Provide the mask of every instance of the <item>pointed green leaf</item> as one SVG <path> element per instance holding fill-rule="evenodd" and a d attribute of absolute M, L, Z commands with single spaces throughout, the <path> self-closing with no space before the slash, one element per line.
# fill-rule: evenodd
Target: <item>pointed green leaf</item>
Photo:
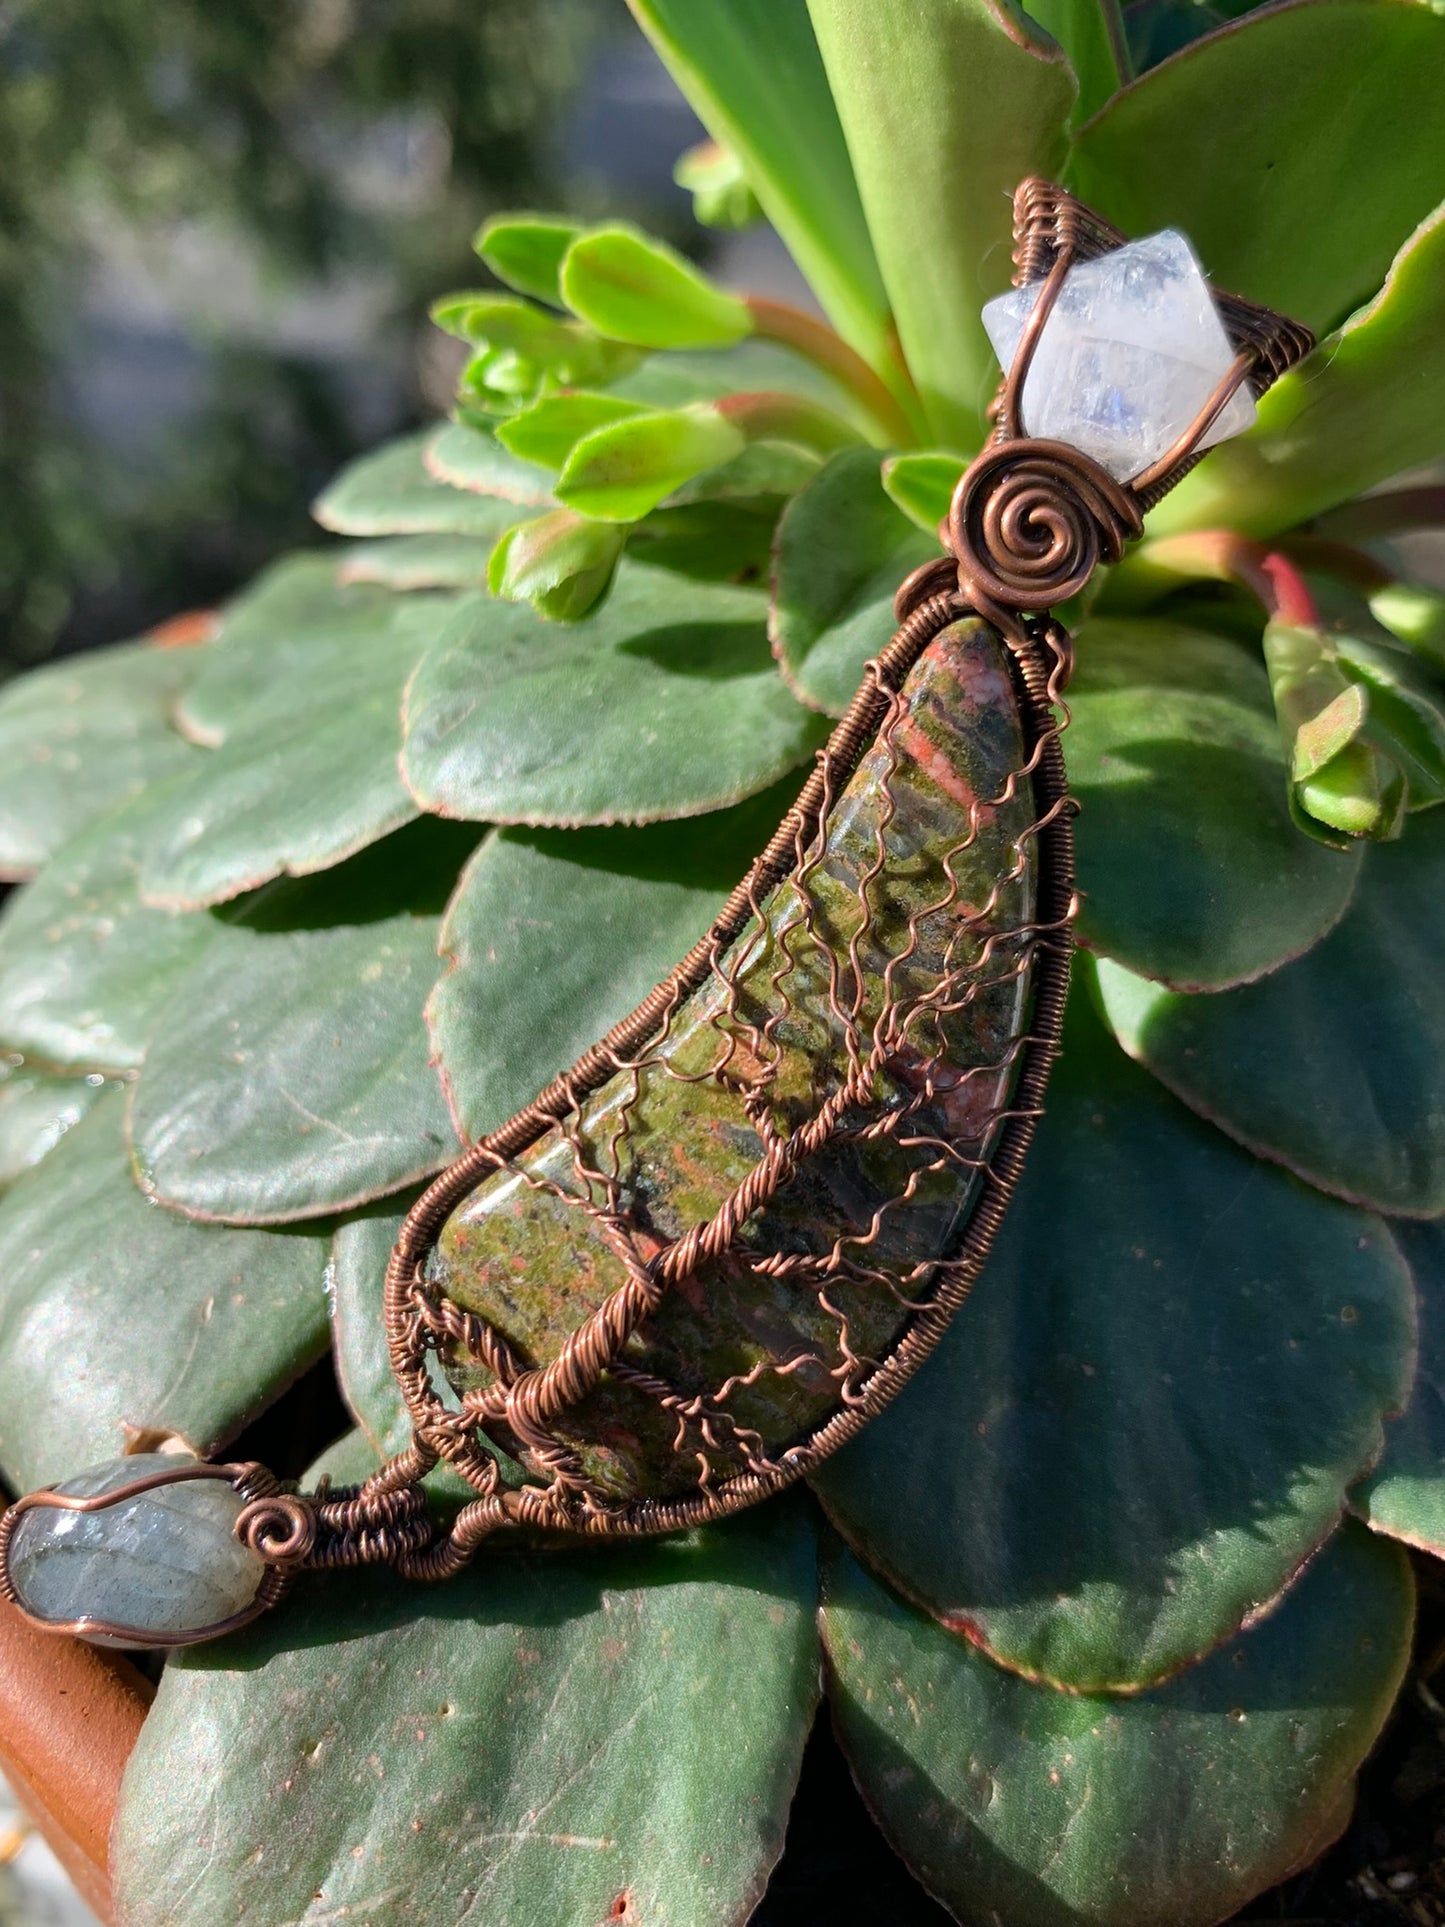
<path fill-rule="evenodd" d="M 446 295 L 433 302 L 429 314 L 436 325 L 468 342 L 502 348 L 560 372 L 568 357 L 577 345 L 577 336 L 564 321 L 526 301 L 511 296 L 480 292 Z"/>
<path fill-rule="evenodd" d="M 731 810 L 648 828 L 500 832 L 486 839 L 464 873 L 444 921 L 440 946 L 448 967 L 427 1008 L 434 1048 L 463 1132 L 469 1140 L 495 1129 L 634 1007 L 698 941 L 796 797 L 801 780 L 794 776 Z"/>
<path fill-rule="evenodd" d="M 1138 972 L 1182 988 L 1218 990 L 1274 970 L 1319 942 L 1345 912 L 1359 872 L 1360 853 L 1338 854 L 1300 835 L 1289 814 L 1285 768 L 1267 682 L 1256 660 L 1232 642 L 1172 622 L 1092 618 L 1080 626 L 1065 745 L 1071 785 L 1082 806 L 1077 830 L 1082 942 Z"/>
<path fill-rule="evenodd" d="M 910 1596 L 1014 1670 L 1082 1691 L 1135 1690 L 1188 1666 L 1276 1598 L 1340 1519 L 1347 1489 L 1381 1453 L 1385 1419 L 1407 1396 L 1415 1351 L 1411 1279 L 1383 1223 L 1320 1197 L 1238 1151 L 1129 1064 L 1078 995 L 1025 1177 L 985 1273 L 938 1352 L 889 1410 L 816 1477 L 830 1514 L 859 1552 Z"/>
<path fill-rule="evenodd" d="M 1027 16 L 1061 44 L 1078 79 L 1079 93 L 1072 117 L 1072 124 L 1079 124 L 1096 114 L 1131 75 L 1123 12 L 1118 0 L 1028 0 Z"/>
<path fill-rule="evenodd" d="M 194 1649 L 169 1665 L 124 1783 L 115 1852 L 119 1918 L 128 1927 L 268 1927 L 341 1913 L 380 1927 L 473 1920 L 569 1927 L 632 1919 L 662 1927 L 737 1927 L 756 1906 L 778 1853 L 817 1692 L 816 1555 L 806 1511 L 789 1501 L 699 1534 L 640 1547 L 583 1550 L 530 1559 L 486 1551 L 474 1571 L 435 1589 L 371 1573 L 304 1580 L 281 1609 L 226 1646 Z"/>
<path fill-rule="evenodd" d="M 1372 1529 L 1445 1558 L 1445 1226 L 1401 1223 L 1394 1231 L 1413 1273 L 1417 1292 L 1419 1332 L 1417 1369 L 1407 1408 L 1387 1429 L 1385 1452 L 1377 1468 L 1351 1495 L 1352 1506 Z"/>
<path fill-rule="evenodd" d="M 97 1075 L 64 1077 L 41 1071 L 11 1058 L 0 1063 L 0 1188 L 7 1187 L 50 1152 L 89 1110 L 104 1088 L 104 1079 Z"/>
<path fill-rule="evenodd" d="M 496 438 L 507 450 L 522 459 L 546 467 L 561 468 L 577 443 L 595 430 L 645 412 L 644 405 L 611 394 L 580 392 L 548 396 L 499 425 Z"/>
<path fill-rule="evenodd" d="M 174 991 L 131 1100 L 131 1134 L 140 1181 L 148 1192 L 195 1219 L 277 1224 L 351 1207 L 399 1189 L 441 1166 L 458 1148 L 428 1051 L 422 1010 L 436 974 L 437 917 L 475 833 L 424 821 L 314 881 L 271 885 L 194 965 Z"/>
<path fill-rule="evenodd" d="M 584 231 L 582 225 L 559 216 L 540 214 L 506 213 L 484 222 L 473 242 L 478 254 L 498 278 L 523 293 L 558 307 L 563 306 L 560 288 L 560 269 L 568 247 Z"/>
<path fill-rule="evenodd" d="M 1412 819 L 1399 842 L 1370 848 L 1351 909 L 1336 930 L 1304 958 L 1256 984 L 1209 998 L 1180 997 L 1101 963 L 1100 984 L 1110 1021 L 1126 1048 L 1190 1104 L 1261 1155 L 1275 1159 L 1322 1188 L 1388 1212 L 1429 1216 L 1445 1214 L 1445 1010 L 1437 993 L 1439 960 L 1445 937 L 1445 822 L 1436 810 Z"/>
<path fill-rule="evenodd" d="M 698 503 L 738 503 L 762 510 L 769 507 L 775 517 L 787 499 L 802 489 L 817 473 L 822 463 L 816 451 L 788 441 L 765 439 L 751 442 L 734 458 L 683 483 L 663 503 L 665 511 Z"/>
<path fill-rule="evenodd" d="M 372 584 L 403 592 L 431 589 L 462 589 L 485 586 L 491 541 L 466 536 L 441 534 L 388 537 L 354 543 L 337 560 L 337 580 L 343 585 Z"/>
<path fill-rule="evenodd" d="M 775 545 L 770 629 L 774 650 L 791 687 L 805 701 L 832 714 L 841 714 L 854 694 L 866 662 L 884 647 L 897 627 L 892 598 L 905 574 L 939 553 L 937 540 L 918 531 L 884 493 L 877 451 L 858 449 L 835 454 L 788 506 L 779 524 Z"/>
<path fill-rule="evenodd" d="M 153 906 L 180 911 L 225 902 L 283 874 L 301 876 L 329 868 L 399 828 L 418 813 L 398 774 L 401 695 L 419 659 L 456 613 L 488 600 L 481 592 L 471 598 L 428 594 L 386 596 L 333 627 L 276 635 L 247 652 L 222 648 L 217 663 L 241 701 L 219 747 L 198 759 L 188 778 L 149 814 L 140 869 L 140 895 Z M 198 706 L 213 725 L 226 714 L 219 679 L 196 693 Z"/>
<path fill-rule="evenodd" d="M 703 226 L 730 231 L 746 230 L 762 219 L 762 209 L 748 180 L 740 157 L 732 149 L 710 139 L 695 145 L 679 157 L 672 174 L 676 183 L 693 196 L 693 217 Z"/>
<path fill-rule="evenodd" d="M 914 1872 L 969 1927 L 1076 1927 L 1087 1920 L 1115 1927 L 1209 1927 L 1325 1849 L 1349 1820 L 1353 1779 L 1384 1722 L 1406 1669 L 1413 1619 L 1413 1583 L 1405 1556 L 1352 1527 L 1339 1535 L 1278 1612 L 1178 1680 L 1139 1697 L 1114 1699 L 1063 1695 L 1013 1677 L 899 1601 L 842 1552 L 825 1564 L 823 1622 L 835 1723 L 868 1805 Z"/>
<path fill-rule="evenodd" d="M 1362 0 L 1293 0 L 1258 11 L 1191 45 L 1123 90 L 1077 137 L 1068 184 L 1134 237 L 1174 225 L 1186 232 L 1211 278 L 1224 288 L 1275 308 L 1323 334 L 1378 289 L 1396 249 L 1441 198 L 1438 106 L 1445 83 L 1445 18 L 1429 6 Z"/>
<path fill-rule="evenodd" d="M 554 506 L 550 474 L 537 464 L 519 459 L 499 443 L 493 434 L 455 422 L 435 431 L 426 443 L 424 460 L 428 473 L 453 489 L 473 492 L 508 503 L 539 508 Z M 493 515 L 486 531 L 498 536 L 514 517 L 509 515 L 499 520 Z"/>
<path fill-rule="evenodd" d="M 920 529 L 936 539 L 939 527 L 949 513 L 953 494 L 966 464 L 964 458 L 944 452 L 927 451 L 886 458 L 882 466 L 882 485 L 890 498 Z"/>
<path fill-rule="evenodd" d="M 322 493 L 313 506 L 313 515 L 324 528 L 344 535 L 454 534 L 496 538 L 511 517 L 505 503 L 521 500 L 541 502 L 546 497 L 546 477 L 510 481 L 511 493 L 500 487 L 480 489 L 476 482 L 464 480 L 453 485 L 449 478 L 428 467 L 425 457 L 436 435 L 430 430 L 391 444 L 350 464 Z M 505 481 L 510 473 L 501 462 L 493 462 L 493 473 Z M 531 492 L 519 495 L 519 486 Z"/>
<path fill-rule="evenodd" d="M 976 448 L 984 436 L 984 411 L 999 374 L 979 318 L 982 303 L 1009 285 L 1012 190 L 1028 174 L 1056 177 L 1064 156 L 1064 128 L 1076 96 L 1076 82 L 1062 54 L 1010 0 L 809 0 L 809 8 L 909 368 L 935 437 L 964 449 Z"/>
<path fill-rule="evenodd" d="M 1261 400 L 1257 425 L 1248 434 L 1219 448 L 1150 517 L 1151 530 L 1163 532 L 1222 524 L 1255 535 L 1270 535 L 1346 500 L 1396 474 L 1445 455 L 1445 365 L 1438 348 L 1445 321 L 1445 216 L 1445 209 L 1429 216 L 1400 250 L 1378 295 Z M 1383 5 L 1380 15 L 1419 13 L 1445 33 L 1445 19 L 1424 8 Z"/>
<path fill-rule="evenodd" d="M 0 690 L 0 880 L 31 877 L 71 837 L 152 782 L 159 782 L 186 766 L 195 754 L 171 724 L 175 703 L 209 652 L 198 648 L 167 649 L 141 641 L 60 662 L 18 677 Z"/>
<path fill-rule="evenodd" d="M 583 623 L 548 625 L 526 606 L 495 602 L 459 623 L 422 661 L 407 695 L 403 775 L 422 809 L 480 820 L 558 825 L 657 820 L 718 809 L 766 787 L 809 757 L 823 735 L 818 721 L 796 703 L 775 673 L 765 635 L 766 599 L 760 591 L 693 581 L 624 558 L 609 599 Z"/>
<path fill-rule="evenodd" d="M 62 1069 L 132 1071 L 143 1062 L 147 1039 L 176 982 L 216 937 L 218 925 L 206 916 L 178 916 L 142 905 L 138 891 L 139 868 L 154 813 L 188 780 L 182 776 L 145 792 L 68 843 L 36 880 L 9 900 L 0 919 L 0 1043 Z"/>
<path fill-rule="evenodd" d="M 598 521 L 563 507 L 509 530 L 497 545 L 488 574 L 492 594 L 514 600 L 529 600 L 550 620 L 575 621 L 587 616 L 609 587 L 627 537 L 627 526 Z"/>
<path fill-rule="evenodd" d="M 690 409 L 644 414 L 616 422 L 587 434 L 571 451 L 554 488 L 559 500 L 584 514 L 615 522 L 636 522 L 693 477 L 726 464 L 742 452 L 746 444 L 743 432 L 710 405 L 704 404 Z"/>
<path fill-rule="evenodd" d="M 751 187 L 836 328 L 878 371 L 886 373 L 897 352 L 890 336 L 889 308 L 841 127 L 809 19 L 806 0 L 628 0 L 634 14 L 710 132 L 738 153 Z"/>
<path fill-rule="evenodd" d="M 752 319 L 744 302 L 713 284 L 671 247 L 629 226 L 616 224 L 588 230 L 568 249 L 561 271 L 562 294 L 573 311 L 606 338 L 649 349 L 726 348 L 752 333 Z"/>
<path fill-rule="evenodd" d="M 329 1333 L 323 1280 L 330 1242 L 324 1233 L 282 1234 L 197 1226 L 153 1207 L 133 1183 L 123 1134 L 124 1094 L 115 1089 L 103 1096 L 52 1153 L 11 1187 L 0 1208 L 0 1462 L 22 1491 L 119 1455 L 144 1436 L 176 1434 L 203 1456 L 233 1436 L 326 1348 Z"/>

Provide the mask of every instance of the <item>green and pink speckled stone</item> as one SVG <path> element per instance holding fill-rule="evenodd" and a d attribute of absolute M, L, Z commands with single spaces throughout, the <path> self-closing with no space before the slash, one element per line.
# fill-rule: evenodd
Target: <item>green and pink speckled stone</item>
<path fill-rule="evenodd" d="M 977 961 L 987 932 L 994 940 L 966 1005 L 913 1025 L 878 1082 L 877 1104 L 890 1109 L 926 1094 L 905 1135 L 978 1145 L 1012 1090 L 1011 1041 L 1027 1028 L 1031 967 L 1023 953 L 1036 895 L 1036 808 L 1028 780 L 999 802 L 1027 759 L 1005 649 L 992 631 L 973 618 L 943 630 L 912 668 L 892 745 L 872 744 L 830 814 L 822 857 L 807 879 L 818 943 L 800 937 L 798 884 L 780 883 L 728 954 L 739 992 L 730 1018 L 724 986 L 712 977 L 676 1013 L 663 1053 L 672 1072 L 695 1078 L 717 1062 L 725 1035 L 739 1039 L 730 1075 L 683 1082 L 659 1064 L 612 1078 L 583 1103 L 579 1124 L 589 1163 L 609 1169 L 615 1137 L 622 1196 L 645 1254 L 712 1216 L 763 1156 L 763 1142 L 741 1099 L 750 1026 L 773 1023 L 782 1058 L 768 1098 L 777 1128 L 791 1131 L 839 1086 L 847 1069 L 844 1027 L 830 1009 L 830 977 L 857 1010 L 865 1038 L 881 1010 L 885 969 L 905 1004 L 936 986 L 945 965 Z M 743 1228 L 733 1250 L 679 1284 L 628 1344 L 627 1362 L 693 1396 L 740 1378 L 724 1409 L 773 1455 L 814 1433 L 838 1406 L 844 1347 L 865 1364 L 889 1354 L 910 1317 L 904 1299 L 927 1288 L 923 1268 L 958 1250 L 982 1180 L 957 1165 L 931 1171 L 936 1151 L 887 1137 L 830 1141 Z M 578 1324 L 625 1280 L 622 1266 L 585 1213 L 509 1171 L 483 1181 L 446 1221 L 428 1275 L 460 1307 L 483 1315 L 531 1365 L 546 1365 Z M 736 1453 L 709 1451 L 694 1426 L 679 1449 L 678 1420 L 644 1392 L 607 1376 L 554 1429 L 607 1496 L 672 1498 L 741 1467 Z M 868 1226 L 886 1203 L 864 1260 L 896 1284 L 836 1279 L 823 1304 L 812 1281 L 757 1275 L 748 1255 L 828 1252 L 840 1236 Z M 581 1189 L 570 1144 L 553 1128 L 516 1161 L 520 1168 L 575 1194 Z M 457 1391 L 492 1382 L 478 1362 L 453 1347 L 441 1359 Z M 858 977 L 847 953 L 860 924 L 859 881 L 876 868 L 881 839 L 884 866 L 867 890 L 873 918 L 858 944 Z M 928 910 L 946 895 L 948 853 L 959 899 L 948 911 Z M 900 959 L 909 920 L 923 910 L 916 946 Z M 519 1443 L 500 1430 L 495 1442 L 515 1455 Z"/>

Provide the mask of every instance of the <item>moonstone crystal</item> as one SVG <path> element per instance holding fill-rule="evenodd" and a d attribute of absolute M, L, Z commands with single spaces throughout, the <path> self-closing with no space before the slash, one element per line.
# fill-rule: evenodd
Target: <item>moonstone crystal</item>
<path fill-rule="evenodd" d="M 1023 385 L 1020 419 L 1026 435 L 1065 442 L 1090 456 L 1119 481 L 1129 481 L 1161 457 L 1196 417 L 1235 357 L 1198 260 L 1182 233 L 1166 230 L 1069 269 L 1053 311 L 1046 322 Z M 981 315 L 1001 366 L 1010 370 L 1026 320 L 1037 302 L 1042 283 L 1035 282 L 988 302 Z M 1200 445 L 1206 447 L 1245 431 L 1255 420 L 1254 398 L 1246 385 L 1237 390 Z"/>
<path fill-rule="evenodd" d="M 29 1509 L 18 1519 L 9 1545 L 8 1571 L 22 1606 L 35 1617 L 59 1623 L 92 1619 L 135 1628 L 140 1635 L 172 1636 L 213 1625 L 250 1606 L 266 1570 L 263 1562 L 234 1536 L 234 1524 L 245 1502 L 223 1479 L 196 1479 L 165 1485 L 96 1512 L 78 1513 L 40 1506 Z M 167 1453 L 122 1458 L 94 1468 L 57 1486 L 61 1494 L 91 1497 L 157 1471 L 172 1471 L 191 1461 Z M 118 1640 L 102 1634 L 83 1632 L 97 1644 L 146 1645 L 146 1638 Z"/>

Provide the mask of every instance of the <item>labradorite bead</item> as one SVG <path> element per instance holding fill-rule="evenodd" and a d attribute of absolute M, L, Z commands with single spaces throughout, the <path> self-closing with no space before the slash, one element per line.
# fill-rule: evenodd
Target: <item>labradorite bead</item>
<path fill-rule="evenodd" d="M 166 1637 L 207 1628 L 249 1607 L 267 1568 L 234 1534 L 234 1524 L 245 1502 L 223 1479 L 196 1479 L 161 1486 L 102 1510 L 83 1514 L 42 1506 L 29 1509 L 18 1519 L 9 1546 L 8 1571 L 22 1607 L 37 1618 L 62 1623 L 89 1619 L 134 1628 L 141 1634 Z M 91 1469 L 57 1486 L 61 1494 L 88 1497 L 189 1462 L 168 1453 L 122 1458 Z M 81 1632 L 95 1643 L 144 1646 L 146 1638 L 117 1640 L 98 1633 Z"/>

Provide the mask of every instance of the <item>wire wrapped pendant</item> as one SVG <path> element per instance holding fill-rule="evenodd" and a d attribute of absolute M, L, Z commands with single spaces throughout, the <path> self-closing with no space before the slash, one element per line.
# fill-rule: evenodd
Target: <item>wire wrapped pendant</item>
<path fill-rule="evenodd" d="M 1128 247 L 1123 236 L 1059 188 L 1031 179 L 1015 195 L 1015 290 L 985 314 L 1007 361 L 989 444 L 961 478 L 940 536 L 944 552 L 899 586 L 897 634 L 873 663 L 788 815 L 705 937 L 640 1006 L 506 1125 L 468 1151 L 428 1188 L 407 1217 L 388 1269 L 385 1310 L 390 1357 L 414 1427 L 413 1445 L 353 1492 L 281 1493 L 258 1467 L 212 1468 L 248 1500 L 234 1529 L 267 1576 L 239 1618 L 272 1603 L 298 1569 L 382 1561 L 416 1577 L 445 1577 L 506 1526 L 603 1535 L 668 1531 L 749 1505 L 807 1473 L 883 1408 L 935 1345 L 983 1265 L 1022 1167 L 1060 1036 L 1069 975 L 1074 888 L 1072 814 L 1060 737 L 1073 644 L 1050 612 L 1121 555 L 1149 508 L 1313 341 L 1306 329 L 1234 297 L 1210 293 L 1182 236 L 1156 237 L 1091 282 L 1073 274 Z M 0 1525 L 0 1587 L 40 1624 L 114 1638 L 115 1621 L 41 1601 L 42 1508 L 94 1521 L 131 1516 L 145 1491 L 110 1482 L 101 1501 L 32 1494 Z M 1182 346 L 1124 340 L 1127 361 L 1151 387 L 1131 418 L 1094 316 L 1105 298 L 1123 306 L 1126 337 L 1172 304 L 1195 329 Z M 444 1459 L 476 1495 L 443 1531 L 428 1520 L 417 1482 Z M 1037 389 L 1045 368 L 1072 370 L 1062 391 Z M 218 1629 L 166 1625 L 168 1642 Z"/>

